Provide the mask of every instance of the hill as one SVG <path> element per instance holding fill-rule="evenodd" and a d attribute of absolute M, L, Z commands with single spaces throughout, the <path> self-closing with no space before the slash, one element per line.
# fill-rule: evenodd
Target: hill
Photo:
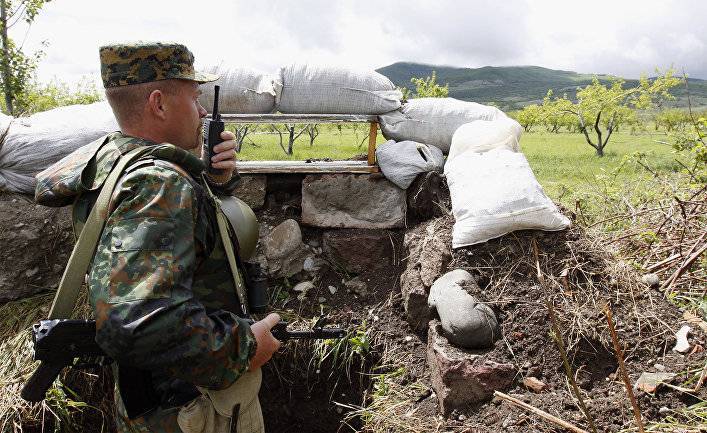
<path fill-rule="evenodd" d="M 465 68 L 404 62 L 399 62 L 376 70 L 387 77 L 399 87 L 411 87 L 410 78 L 415 77 L 425 77 L 436 71 L 438 84 L 449 84 L 450 96 L 459 99 L 484 103 L 492 103 L 503 109 L 510 110 L 520 108 L 528 104 L 540 102 L 550 88 L 557 95 L 567 94 L 571 98 L 575 97 L 577 87 L 582 87 L 591 83 L 593 75 L 568 71 L 556 70 L 535 66 L 526 66 Z M 688 83 L 693 107 L 707 107 L 707 80 L 689 79 Z M 687 107 L 687 92 L 683 86 L 673 92 L 677 99 L 671 102 L 670 106 Z M 605 82 L 612 78 L 608 75 L 598 75 L 599 80 Z M 637 80 L 626 80 L 627 86 L 637 85 Z"/>

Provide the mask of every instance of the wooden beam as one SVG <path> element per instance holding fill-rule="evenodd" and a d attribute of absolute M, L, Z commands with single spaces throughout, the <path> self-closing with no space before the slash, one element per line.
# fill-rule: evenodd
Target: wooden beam
<path fill-rule="evenodd" d="M 366 123 L 378 121 L 378 116 L 374 115 L 359 115 L 337 114 L 222 114 L 221 117 L 224 122 L 229 123 L 256 123 L 260 124 L 277 123 L 303 124 L 316 123 Z"/>
<path fill-rule="evenodd" d="M 376 141 L 378 129 L 378 122 L 371 122 L 370 126 L 369 135 L 368 155 L 367 159 L 368 165 L 373 166 L 375 162 Z"/>
<path fill-rule="evenodd" d="M 242 174 L 255 174 L 296 173 L 359 173 L 364 174 L 376 173 L 380 171 L 378 167 L 368 165 L 366 161 L 315 161 L 311 162 L 303 161 L 238 161 L 237 166 L 238 172 Z"/>

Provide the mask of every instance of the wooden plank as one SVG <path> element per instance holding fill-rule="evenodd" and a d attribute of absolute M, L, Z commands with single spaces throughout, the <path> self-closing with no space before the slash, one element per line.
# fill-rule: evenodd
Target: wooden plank
<path fill-rule="evenodd" d="M 301 161 L 238 161 L 237 166 L 238 172 L 242 174 L 294 173 L 376 173 L 380 171 L 378 166 L 369 166 L 366 161 L 317 161 L 313 162 Z"/>
<path fill-rule="evenodd" d="M 378 122 L 378 116 L 374 115 L 359 115 L 337 114 L 222 114 L 221 117 L 224 122 L 229 123 L 256 123 L 260 124 L 275 123 L 292 123 L 296 124 L 321 123 L 357 123 Z"/>
<path fill-rule="evenodd" d="M 378 129 L 378 122 L 371 122 L 370 126 L 369 135 L 368 155 L 367 158 L 368 165 L 373 166 L 375 163 L 375 159 L 376 141 Z"/>

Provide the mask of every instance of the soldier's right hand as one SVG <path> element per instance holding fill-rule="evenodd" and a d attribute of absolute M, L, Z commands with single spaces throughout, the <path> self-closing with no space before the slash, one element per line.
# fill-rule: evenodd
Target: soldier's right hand
<path fill-rule="evenodd" d="M 274 326 L 278 324 L 280 320 L 280 316 L 276 313 L 272 313 L 263 319 L 252 324 L 251 329 L 256 339 L 257 347 L 255 355 L 251 358 L 249 368 L 250 370 L 254 370 L 265 364 L 280 347 L 281 342 L 272 335 L 270 331 Z"/>

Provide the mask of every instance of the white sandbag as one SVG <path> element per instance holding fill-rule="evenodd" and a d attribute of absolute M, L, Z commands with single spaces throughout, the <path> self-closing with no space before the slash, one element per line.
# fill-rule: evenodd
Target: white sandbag
<path fill-rule="evenodd" d="M 536 179 L 524 155 L 501 148 L 482 153 L 468 152 L 459 155 L 445 165 L 445 173 L 451 194 L 452 210 L 455 220 L 453 231 L 453 249 L 483 242 L 517 230 L 534 229 L 553 231 L 565 229 L 570 225 L 569 219 L 560 213 L 556 206 L 545 194 Z"/>
<path fill-rule="evenodd" d="M 477 120 L 492 120 L 506 116 L 503 112 L 497 108 L 472 102 L 461 101 L 453 98 L 416 98 L 410 100 L 398 110 L 379 116 L 382 132 L 385 138 L 399 141 L 410 140 L 436 146 L 444 152 L 448 154 L 454 132 L 463 124 Z"/>
<path fill-rule="evenodd" d="M 394 140 L 390 140 L 376 148 L 376 156 L 378 164 L 385 177 L 402 189 L 407 189 L 414 180 L 418 174 L 431 171 L 442 172 L 444 164 L 444 157 L 442 151 L 434 146 L 430 146 L 412 141 L 395 142 Z"/>
<path fill-rule="evenodd" d="M 220 85 L 219 102 L 219 112 L 229 114 L 249 114 L 270 113 L 275 111 L 276 95 L 281 85 L 279 76 L 262 73 L 256 70 L 219 65 L 207 68 L 205 72 L 221 75 L 217 81 L 203 84 L 201 88 L 202 92 L 199 101 L 210 113 L 213 109 L 214 97 L 214 85 Z"/>
<path fill-rule="evenodd" d="M 35 185 L 34 175 L 41 171 L 75 150 L 105 134 L 120 129 L 107 102 L 102 101 L 87 105 L 76 105 L 61 107 L 24 118 L 15 118 L 0 148 L 0 190 L 33 194 Z"/>
<path fill-rule="evenodd" d="M 497 148 L 504 148 L 514 152 L 520 151 L 519 141 L 523 130 L 522 126 L 515 120 L 504 116 L 490 121 L 480 120 L 464 124 L 457 129 L 453 135 L 448 157 L 448 161 L 460 154 L 468 151 L 477 152 L 485 152 Z"/>
<path fill-rule="evenodd" d="M 280 73 L 282 84 L 282 89 L 278 109 L 281 113 L 344 114 L 379 114 L 395 110 L 400 107 L 402 95 L 388 78 L 379 73 L 372 70 L 359 70 L 335 67 L 295 64 L 281 68 Z"/>

